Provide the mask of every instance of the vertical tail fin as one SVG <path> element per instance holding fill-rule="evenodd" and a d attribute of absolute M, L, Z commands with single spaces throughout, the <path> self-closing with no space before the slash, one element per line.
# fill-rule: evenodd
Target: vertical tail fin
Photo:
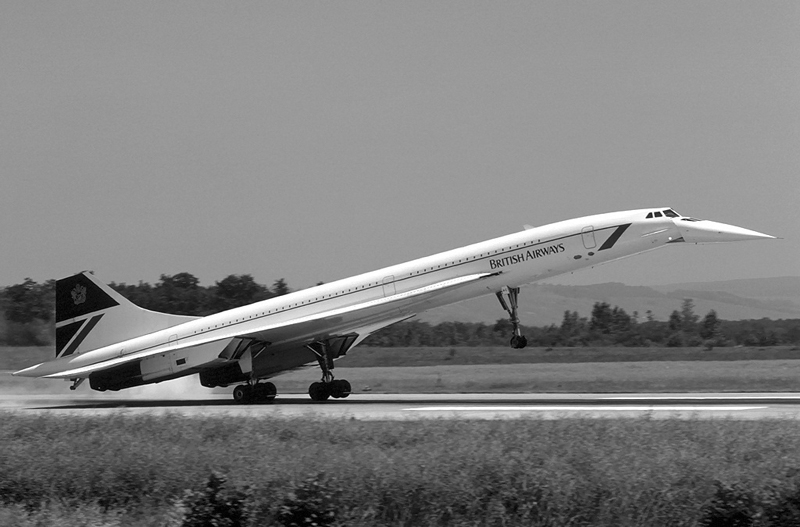
<path fill-rule="evenodd" d="M 87 272 L 56 281 L 56 357 L 78 354 L 180 324 L 198 318 L 153 312 L 137 306 Z"/>

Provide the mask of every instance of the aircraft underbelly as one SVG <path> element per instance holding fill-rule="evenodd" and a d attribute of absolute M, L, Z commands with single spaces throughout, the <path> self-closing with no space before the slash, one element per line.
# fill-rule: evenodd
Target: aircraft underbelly
<path fill-rule="evenodd" d="M 219 353 L 227 346 L 227 341 L 222 342 L 216 342 L 175 351 L 169 351 L 143 359 L 140 363 L 142 380 L 146 382 L 200 368 L 218 361 Z"/>
<path fill-rule="evenodd" d="M 316 355 L 303 345 L 290 345 L 292 346 L 269 347 L 255 357 L 252 360 L 253 375 L 258 378 L 268 378 L 303 366 L 309 364 L 316 364 Z"/>

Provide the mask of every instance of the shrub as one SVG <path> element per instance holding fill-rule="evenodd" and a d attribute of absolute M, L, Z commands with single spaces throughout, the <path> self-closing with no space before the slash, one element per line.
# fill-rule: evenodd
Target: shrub
<path fill-rule="evenodd" d="M 800 487 L 796 486 L 787 492 L 773 494 L 766 504 L 764 516 L 768 525 L 776 527 L 791 526 L 796 526 L 800 525 Z"/>
<path fill-rule="evenodd" d="M 278 514 L 278 520 L 284 527 L 321 526 L 332 525 L 336 518 L 333 493 L 320 481 L 324 476 L 320 474 L 314 477 L 309 477 L 294 489 L 283 501 Z"/>
<path fill-rule="evenodd" d="M 757 504 L 751 492 L 737 484 L 731 485 L 725 485 L 719 481 L 715 482 L 716 490 L 711 501 L 704 509 L 700 525 L 704 527 L 747 527 L 752 525 L 757 513 Z"/>
<path fill-rule="evenodd" d="M 685 342 L 683 334 L 680 332 L 673 332 L 668 338 L 666 345 L 669 347 L 685 347 Z"/>
<path fill-rule="evenodd" d="M 188 509 L 184 516 L 183 527 L 204 527 L 212 525 L 216 527 L 240 527 L 244 525 L 247 519 L 244 504 L 248 494 L 242 491 L 226 489 L 226 477 L 212 473 L 209 478 L 204 491 L 189 491 L 183 501 L 183 505 Z"/>
<path fill-rule="evenodd" d="M 771 487 L 758 494 L 740 484 L 726 485 L 716 481 L 716 490 L 710 503 L 704 507 L 700 525 L 704 527 L 744 527 L 748 526 L 785 527 L 800 525 L 800 488 L 795 487 L 788 491 L 780 488 Z"/>

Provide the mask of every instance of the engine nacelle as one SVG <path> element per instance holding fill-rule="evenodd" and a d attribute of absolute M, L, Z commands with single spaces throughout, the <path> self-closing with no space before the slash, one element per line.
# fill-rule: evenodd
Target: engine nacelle
<path fill-rule="evenodd" d="M 249 373 L 244 373 L 238 361 L 217 368 L 201 371 L 199 376 L 201 385 L 205 387 L 212 388 L 220 386 L 226 386 L 246 381 L 250 378 Z"/>

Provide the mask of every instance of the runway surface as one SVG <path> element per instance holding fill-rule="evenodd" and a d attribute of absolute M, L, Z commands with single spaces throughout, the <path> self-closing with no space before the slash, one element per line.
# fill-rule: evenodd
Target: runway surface
<path fill-rule="evenodd" d="M 174 414 L 197 417 L 230 415 L 248 417 L 309 418 L 347 418 L 367 420 L 474 419 L 514 419 L 613 418 L 747 419 L 800 418 L 800 393 L 724 393 L 668 394 L 353 394 L 348 399 L 314 403 L 304 394 L 282 394 L 271 404 L 235 405 L 228 394 L 175 399 L 131 397 L 122 392 L 110 395 L 0 395 L 0 410 L 30 414 L 41 413 L 53 415 Z"/>

